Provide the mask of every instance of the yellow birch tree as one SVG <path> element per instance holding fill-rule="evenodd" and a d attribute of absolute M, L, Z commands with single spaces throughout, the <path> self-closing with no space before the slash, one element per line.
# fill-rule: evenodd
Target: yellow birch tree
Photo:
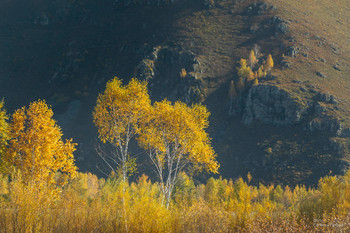
<path fill-rule="evenodd" d="M 67 179 L 75 176 L 77 168 L 74 163 L 74 158 L 73 154 L 76 144 L 72 143 L 72 139 L 63 142 L 61 129 L 52 118 L 53 112 L 44 101 L 39 100 L 30 104 L 28 108 L 24 107 L 18 110 L 12 115 L 12 119 L 10 125 L 10 138 L 8 148 L 3 158 L 6 164 L 10 165 L 21 171 L 22 176 L 26 182 L 33 182 L 39 184 L 45 183 L 48 184 L 62 185 L 66 183 Z"/>
<path fill-rule="evenodd" d="M 9 138 L 9 130 L 8 117 L 6 113 L 6 111 L 4 107 L 4 100 L 0 101 L 0 172 L 4 172 L 8 166 L 5 162 L 3 158 L 6 148 Z"/>
<path fill-rule="evenodd" d="M 155 169 L 161 184 L 161 188 L 168 208 L 171 196 L 178 174 L 185 168 L 189 166 L 196 170 L 205 170 L 209 172 L 217 173 L 219 165 L 215 159 L 216 155 L 210 144 L 210 139 L 205 130 L 209 126 L 208 119 L 210 114 L 204 106 L 200 105 L 194 105 L 190 107 L 181 102 L 176 102 L 173 106 L 170 101 L 164 100 L 165 101 L 155 103 L 153 108 L 149 115 L 149 118 L 144 122 L 140 131 L 139 142 L 142 147 L 148 150 L 148 154 L 155 167 Z"/>
<path fill-rule="evenodd" d="M 251 50 L 249 57 L 249 64 L 251 69 L 253 69 L 256 63 L 257 63 L 257 59 L 253 50 Z"/>
<path fill-rule="evenodd" d="M 269 54 L 267 58 L 265 67 L 266 71 L 271 71 L 271 70 L 274 66 L 274 64 L 271 54 Z"/>
<path fill-rule="evenodd" d="M 146 114 L 151 105 L 151 102 L 148 93 L 147 82 L 141 82 L 134 78 L 125 86 L 123 86 L 121 80 L 115 77 L 114 79 L 108 82 L 104 93 L 99 95 L 93 114 L 93 120 L 98 129 L 99 137 L 103 143 L 108 142 L 114 147 L 115 152 L 112 158 L 106 158 L 102 155 L 102 159 L 105 161 L 112 171 L 119 172 L 115 169 L 120 169 L 123 180 L 126 181 L 129 173 L 134 169 L 135 164 L 135 159 L 129 156 L 129 145 L 130 141 L 136 134 L 139 127 L 140 120 L 145 117 Z"/>
<path fill-rule="evenodd" d="M 238 76 L 244 78 L 248 78 L 250 75 L 252 71 L 250 67 L 247 66 L 247 62 L 246 59 L 241 59 L 239 63 L 240 63 L 240 67 L 236 69 L 238 70 Z"/>

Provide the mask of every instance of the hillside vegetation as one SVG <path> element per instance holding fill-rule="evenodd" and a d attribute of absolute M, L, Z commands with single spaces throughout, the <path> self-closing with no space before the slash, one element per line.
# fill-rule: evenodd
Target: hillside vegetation
<path fill-rule="evenodd" d="M 0 101 L 0 232 L 350 232 L 350 107 L 348 94 L 350 66 L 350 6 L 346 0 L 312 0 L 308 1 L 268 0 L 264 1 L 220 0 L 163 1 L 143 0 L 97 1 L 93 0 L 31 1 L 12 0 L 0 2 L 0 95 L 6 98 Z"/>
<path fill-rule="evenodd" d="M 251 172 L 254 183 L 294 185 L 301 184 L 316 185 L 320 177 L 330 174 L 344 174 L 349 165 L 349 95 L 349 26 L 350 10 L 347 0 L 298 1 L 273 0 L 259 1 L 204 1 L 200 0 L 186 1 L 109 1 L 97 2 L 92 0 L 58 1 L 15 1 L 0 2 L 0 62 L 0 96 L 5 97 L 6 108 L 10 112 L 39 98 L 44 99 L 53 107 L 56 118 L 68 137 L 74 137 L 78 145 L 75 155 L 79 169 L 100 174 L 95 164 L 102 164 L 95 152 L 97 133 L 91 115 L 98 94 L 104 88 L 107 81 L 116 76 L 127 82 L 133 76 L 149 82 L 150 95 L 153 101 L 167 98 L 172 101 L 180 99 L 186 103 L 203 102 L 211 111 L 209 133 L 221 166 L 219 172 L 225 178 L 236 178 Z M 248 59 L 255 44 L 260 48 L 258 58 L 261 63 L 271 54 L 275 64 L 269 75 L 259 81 L 258 85 L 246 88 L 233 102 L 229 95 L 231 80 L 237 85 L 239 78 L 237 71 L 241 58 Z M 136 153 L 141 150 L 131 142 L 131 150 Z M 139 170 L 146 173 L 147 167 L 140 166 Z M 203 180 L 209 177 L 199 177 Z"/>
<path fill-rule="evenodd" d="M 223 179 L 209 179 L 206 184 L 194 185 L 193 181 L 185 174 L 181 174 L 174 190 L 173 198 L 168 208 L 165 207 L 160 185 L 152 182 L 144 175 L 131 184 L 125 183 L 113 175 L 106 179 L 100 179 L 89 173 L 80 173 L 74 179 L 53 198 L 49 187 L 43 185 L 40 190 L 32 186 L 23 184 L 20 174 L 14 174 L 9 182 L 6 176 L 1 176 L 0 191 L 0 226 L 3 232 L 155 232 L 284 232 L 346 232 L 350 230 L 349 222 L 350 174 L 348 173 L 343 177 L 326 177 L 320 180 L 318 189 L 308 189 L 303 186 L 298 186 L 293 189 L 288 187 L 259 185 L 259 187 L 249 185 L 252 176 L 248 176 L 246 181 L 241 178 L 235 181 Z"/>

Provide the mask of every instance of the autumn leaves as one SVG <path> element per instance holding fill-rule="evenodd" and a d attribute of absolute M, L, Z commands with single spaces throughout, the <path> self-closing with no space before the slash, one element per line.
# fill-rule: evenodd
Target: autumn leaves
<path fill-rule="evenodd" d="M 251 50 L 248 61 L 242 58 L 239 62 L 240 66 L 237 69 L 238 79 L 236 86 L 231 80 L 231 86 L 229 95 L 233 98 L 236 94 L 237 96 L 236 91 L 241 92 L 245 90 L 247 86 L 248 87 L 252 85 L 259 85 L 259 80 L 267 76 L 267 75 L 271 70 L 274 66 L 274 63 L 271 54 L 267 55 L 266 61 L 260 58 L 258 50 L 254 49 L 255 50 Z M 232 90 L 235 85 L 237 90 Z M 259 59 L 261 60 L 259 63 Z"/>
<path fill-rule="evenodd" d="M 63 142 L 62 138 L 62 133 L 60 129 L 52 118 L 53 114 L 52 110 L 48 107 L 44 101 L 39 100 L 30 104 L 28 108 L 24 107 L 16 111 L 12 116 L 11 122 L 8 124 L 5 120 L 6 113 L 3 110 L 0 114 L 2 119 L 2 128 L 6 127 L 6 148 L 1 155 L 1 162 L 3 170 L 10 172 L 11 168 L 15 168 L 21 172 L 23 179 L 26 183 L 34 183 L 40 186 L 43 183 L 50 185 L 62 185 L 66 182 L 68 178 L 75 176 L 77 168 L 74 164 L 73 152 L 75 151 L 75 145 L 71 139 Z"/>
<path fill-rule="evenodd" d="M 100 140 L 105 143 L 109 142 L 113 147 L 114 151 L 112 159 L 118 166 L 108 164 L 114 171 L 118 173 L 124 182 L 128 182 L 128 176 L 135 170 L 135 158 L 129 154 L 129 146 L 131 139 L 136 138 L 139 143 L 140 147 L 144 148 L 153 164 L 160 183 L 166 204 L 168 205 L 179 173 L 185 169 L 190 167 L 192 171 L 204 170 L 217 173 L 219 165 L 215 159 L 216 155 L 210 144 L 210 139 L 205 130 L 209 125 L 208 121 L 209 113 L 205 107 L 197 104 L 190 107 L 180 102 L 172 103 L 166 100 L 152 104 L 148 92 L 147 83 L 133 78 L 125 87 L 117 77 L 107 83 L 105 92 L 99 95 L 93 114 L 93 120 L 98 129 Z M 37 185 L 44 184 L 55 186 L 61 186 L 66 183 L 67 179 L 74 177 L 77 169 L 74 163 L 73 153 L 76 145 L 70 140 L 63 141 L 61 130 L 53 119 L 53 112 L 44 101 L 39 100 L 30 104 L 28 108 L 24 107 L 18 110 L 12 115 L 10 124 L 2 103 L 0 101 L 0 148 L 2 168 L 8 172 L 12 170 L 20 171 L 25 182 Z"/>
<path fill-rule="evenodd" d="M 208 171 L 216 173 L 219 166 L 215 159 L 216 155 L 210 144 L 210 139 L 205 130 L 208 126 L 208 121 L 209 113 L 205 107 L 201 105 L 194 105 L 190 107 L 183 103 L 177 102 L 173 104 L 165 99 L 161 102 L 156 102 L 152 105 L 148 94 L 147 83 L 132 79 L 127 86 L 123 86 L 119 78 L 115 78 L 108 82 L 104 93 L 99 96 L 97 102 L 93 115 L 95 125 L 98 127 L 100 139 L 104 142 L 108 142 L 112 144 L 116 151 L 114 159 L 118 161 L 119 169 L 124 181 L 127 180 L 129 169 L 129 160 L 133 158 L 129 156 L 128 148 L 131 139 L 137 137 L 140 146 L 146 150 L 148 155 L 154 166 L 157 175 L 160 182 L 162 191 L 165 197 L 166 205 L 168 205 L 175 182 L 180 171 L 189 166 L 199 170 L 204 169 Z"/>

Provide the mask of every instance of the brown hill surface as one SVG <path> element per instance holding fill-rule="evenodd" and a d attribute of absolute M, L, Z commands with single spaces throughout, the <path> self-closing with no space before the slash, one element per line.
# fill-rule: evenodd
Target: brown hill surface
<path fill-rule="evenodd" d="M 104 87 L 106 81 L 115 76 L 128 80 L 134 75 L 149 79 L 153 98 L 158 99 L 165 97 L 175 100 L 179 98 L 188 102 L 203 101 L 212 113 L 210 120 L 210 132 L 221 166 L 221 174 L 225 177 L 245 176 L 248 171 L 252 173 L 254 182 L 292 184 L 301 183 L 314 185 L 320 177 L 330 173 L 343 173 L 348 165 L 349 157 L 350 116 L 349 112 L 350 64 L 350 4 L 345 0 L 300 1 L 270 0 L 264 2 L 232 0 L 222 1 L 176 1 L 172 4 L 150 1 L 118 1 L 97 2 L 92 0 L 60 1 L 15 1 L 0 2 L 0 96 L 4 96 L 7 106 L 10 111 L 38 98 L 45 98 L 53 107 L 60 125 L 67 137 L 74 137 L 80 146 L 76 156 L 80 170 L 96 171 L 96 157 L 92 143 L 96 140 L 96 132 L 91 120 L 91 114 L 97 95 Z M 258 86 L 248 87 L 230 104 L 228 93 L 231 80 L 238 82 L 237 69 L 239 59 L 248 57 L 255 44 L 259 45 L 262 59 L 272 53 L 275 64 L 272 74 L 260 81 Z M 179 71 L 185 67 L 188 74 L 184 80 L 179 77 Z M 140 166 L 140 172 L 146 172 L 146 168 Z M 228 111 L 230 106 L 234 113 Z"/>

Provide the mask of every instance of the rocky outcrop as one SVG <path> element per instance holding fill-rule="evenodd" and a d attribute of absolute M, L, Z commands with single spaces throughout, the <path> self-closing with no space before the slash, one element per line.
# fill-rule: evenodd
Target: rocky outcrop
<path fill-rule="evenodd" d="M 266 13 L 271 10 L 275 10 L 276 8 L 275 6 L 267 4 L 266 2 L 260 2 L 258 3 L 253 3 L 248 6 L 244 11 L 244 14 L 252 16 L 258 15 L 262 15 Z"/>
<path fill-rule="evenodd" d="M 156 100 L 160 100 L 166 98 L 172 101 L 180 100 L 186 103 L 200 102 L 203 98 L 204 94 L 204 82 L 199 77 L 201 73 L 200 63 L 194 54 L 188 51 L 183 51 L 179 49 L 167 47 L 156 47 L 142 60 L 141 60 L 136 69 L 136 75 L 139 79 L 148 81 L 151 97 Z"/>
<path fill-rule="evenodd" d="M 318 131 L 323 131 L 328 133 L 334 136 L 340 136 L 342 133 L 342 126 L 337 119 L 333 119 L 326 117 L 322 117 L 324 118 L 315 118 L 313 119 L 307 124 L 306 129 L 311 132 Z"/>
<path fill-rule="evenodd" d="M 278 87 L 270 85 L 258 85 L 254 86 L 249 90 L 244 109 L 243 116 L 243 122 L 246 124 L 250 124 L 255 121 L 259 121 L 266 124 L 281 125 L 291 125 L 299 122 L 307 109 L 291 97 L 289 93 L 283 90 Z"/>

